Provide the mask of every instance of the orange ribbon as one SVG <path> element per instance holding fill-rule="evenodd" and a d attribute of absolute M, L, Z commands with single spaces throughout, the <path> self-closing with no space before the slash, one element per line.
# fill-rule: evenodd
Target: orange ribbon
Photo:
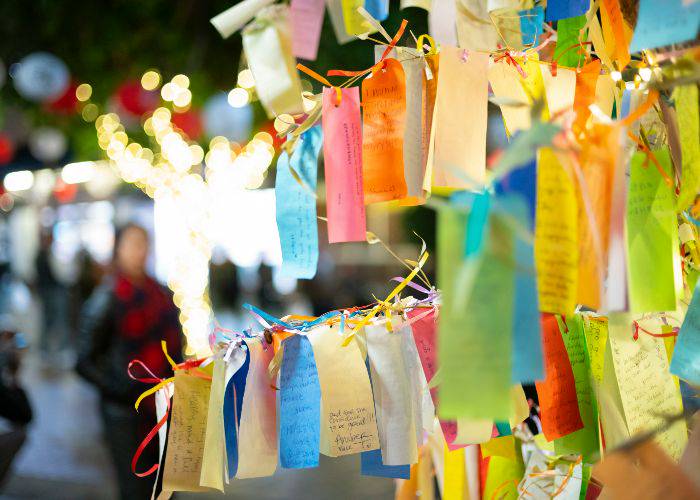
<path fill-rule="evenodd" d="M 404 18 L 397 32 L 385 49 L 379 61 L 368 69 L 361 71 L 331 70 L 327 72 L 327 76 L 343 76 L 350 77 L 361 76 L 371 72 L 375 72 L 383 67 L 384 61 L 388 55 L 394 48 L 402 36 L 408 23 Z"/>

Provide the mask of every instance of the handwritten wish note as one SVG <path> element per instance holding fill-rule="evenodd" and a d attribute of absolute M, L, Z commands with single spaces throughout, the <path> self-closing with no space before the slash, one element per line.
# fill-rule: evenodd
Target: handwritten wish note
<path fill-rule="evenodd" d="M 589 463 L 595 460 L 595 455 L 599 450 L 598 422 L 597 405 L 591 382 L 590 358 L 587 351 L 584 333 L 584 321 L 581 315 L 577 314 L 566 318 L 565 325 L 567 330 L 562 333 L 563 340 L 574 377 L 575 387 L 579 410 L 583 427 L 576 431 L 553 441 L 556 454 L 581 454 L 585 462 Z"/>
<path fill-rule="evenodd" d="M 699 498 L 700 491 L 684 473 L 680 467 L 652 440 L 647 440 L 635 446 L 606 455 L 603 461 L 595 465 L 592 472 L 592 477 L 603 484 L 603 490 L 607 498 L 659 498 L 680 499 Z"/>
<path fill-rule="evenodd" d="M 270 119 L 280 114 L 298 114 L 303 112 L 301 81 L 295 67 L 295 60 L 292 52 L 291 31 L 288 19 L 288 7 L 276 6 L 269 8 L 252 23 L 245 28 L 242 33 L 242 43 L 250 69 L 254 76 L 257 94 Z"/>
<path fill-rule="evenodd" d="M 367 325 L 365 329 L 367 340 L 367 347 L 376 415 L 383 461 L 387 465 L 399 465 L 416 463 L 418 459 L 418 444 L 416 438 L 416 427 L 421 422 L 416 422 L 411 400 L 412 392 L 409 382 L 409 375 L 402 350 L 402 337 L 400 333 L 388 332 L 385 325 Z"/>
<path fill-rule="evenodd" d="M 276 204 L 276 217 L 280 240 L 283 260 L 281 269 L 283 274 L 294 278 L 311 279 L 315 276 L 318 260 L 318 234 L 316 216 L 316 200 L 313 195 L 316 189 L 318 156 L 322 143 L 322 135 L 320 127 L 314 127 L 302 134 L 290 159 L 284 150 L 278 158 L 275 186 Z M 291 169 L 293 169 L 304 185 L 294 178 Z"/>
<path fill-rule="evenodd" d="M 346 346 L 342 345 L 344 337 L 339 334 L 338 329 L 323 325 L 316 328 L 307 335 L 312 345 L 318 369 L 322 397 L 321 414 L 321 451 L 326 455 L 335 457 L 372 450 L 379 448 L 379 440 L 372 391 L 365 364 L 357 344 L 353 342 Z"/>
<path fill-rule="evenodd" d="M 664 423 L 663 416 L 675 416 L 683 410 L 679 389 L 668 370 L 668 362 L 663 339 L 640 333 L 637 339 L 633 339 L 632 319 L 630 315 L 618 314 L 610 316 L 609 335 L 612 359 L 627 427 L 631 436 L 636 434 L 658 428 Z M 675 460 L 679 460 L 687 440 L 686 422 L 682 419 L 663 432 L 656 434 L 655 441 Z M 642 319 L 642 326 L 649 331 L 660 330 L 661 319 Z"/>
<path fill-rule="evenodd" d="M 337 93 L 335 89 L 323 87 L 322 117 L 327 211 L 329 243 L 356 241 L 366 241 L 366 222 L 363 189 L 362 166 L 362 128 L 360 114 L 359 88 L 355 87 L 341 89 L 341 101 L 337 103 Z"/>
<path fill-rule="evenodd" d="M 634 312 L 667 311 L 674 310 L 676 303 L 674 272 L 674 254 L 679 243 L 673 191 L 664 181 L 660 173 L 643 153 L 637 153 L 632 157 L 627 206 L 626 226 L 627 231 L 628 269 L 630 310 Z M 671 159 L 668 149 L 653 152 L 666 173 L 672 175 Z"/>
<path fill-rule="evenodd" d="M 215 360 L 213 364 L 212 378 L 208 405 L 205 438 L 200 476 L 200 485 L 217 489 L 223 493 L 224 483 L 224 461 L 226 458 L 223 409 L 226 363 L 222 360 Z"/>
<path fill-rule="evenodd" d="M 385 59 L 385 67 L 364 80 L 362 84 L 363 118 L 363 129 L 362 152 L 364 196 L 366 204 L 404 198 L 406 194 L 406 184 L 404 176 L 403 139 L 406 117 L 406 96 L 404 71 L 397 59 Z"/>
<path fill-rule="evenodd" d="M 663 4 L 663 18 L 659 18 L 659 4 L 651 0 L 640 0 L 638 17 L 630 47 L 630 52 L 637 52 L 644 49 L 650 49 L 683 42 L 687 40 L 691 40 L 697 36 L 700 28 L 700 5 L 697 1 L 679 0 L 666 0 Z"/>
<path fill-rule="evenodd" d="M 545 360 L 545 368 L 546 376 L 544 381 L 536 383 L 537 392 L 539 399 L 543 432 L 549 441 L 560 438 L 581 429 L 583 425 L 579 409 L 574 375 L 565 344 L 555 316 L 550 314 L 542 314 L 543 341 Z"/>
<path fill-rule="evenodd" d="M 442 378 L 439 388 L 439 415 L 444 418 L 458 418 L 507 420 L 510 414 L 511 402 L 510 393 L 512 337 L 504 332 L 512 332 L 512 307 L 514 291 L 513 246 L 513 231 L 497 215 L 492 215 L 486 227 L 485 243 L 482 255 L 465 260 L 465 213 L 457 208 L 444 208 L 438 212 L 438 285 L 444 292 L 444 302 L 441 308 L 438 341 L 438 356 Z M 493 301 L 494 295 L 501 298 L 497 303 Z"/>
<path fill-rule="evenodd" d="M 320 410 L 321 390 L 313 351 L 309 339 L 301 335 L 293 335 L 283 341 L 284 354 L 280 372 L 280 395 L 279 432 L 280 462 L 283 468 L 300 468 L 317 467 L 319 463 L 320 429 Z"/>
<path fill-rule="evenodd" d="M 292 49 L 295 57 L 312 61 L 316 60 L 325 10 L 325 4 L 324 0 L 292 0 L 290 4 L 290 19 L 292 27 Z"/>
<path fill-rule="evenodd" d="M 434 126 L 433 161 L 433 185 L 470 188 L 483 184 L 485 175 L 485 155 L 488 91 L 488 54 L 476 52 L 469 52 L 468 57 L 464 58 L 465 50 L 454 47 L 442 46 L 440 54 L 440 72 L 437 88 Z"/>
<path fill-rule="evenodd" d="M 691 384 L 700 386 L 700 294 L 696 285 L 691 302 L 688 308 L 676 342 L 670 367 L 670 372 Z"/>
<path fill-rule="evenodd" d="M 544 148 L 539 151 L 538 162 L 536 216 L 534 249 L 540 307 L 541 311 L 566 314 L 572 313 L 576 306 L 576 301 L 578 274 L 578 249 L 577 204 L 576 195 L 572 180 L 557 159 L 551 149 Z"/>
<path fill-rule="evenodd" d="M 241 478 L 263 477 L 272 475 L 276 469 L 278 453 L 277 440 L 277 424 L 276 393 L 268 374 L 268 367 L 274 355 L 272 346 L 263 345 L 262 339 L 246 339 L 245 343 L 250 353 L 250 359 L 242 408 L 241 419 L 239 427 L 239 462 L 236 477 Z"/>
<path fill-rule="evenodd" d="M 687 208 L 694 200 L 697 193 L 700 188 L 700 145 L 697 139 L 700 135 L 700 114 L 698 102 L 699 98 L 697 85 L 677 86 L 673 94 L 673 98 L 676 104 L 676 109 L 682 156 L 682 168 L 680 194 L 678 198 L 677 207 L 680 211 Z"/>
<path fill-rule="evenodd" d="M 173 402 L 163 476 L 163 490 L 170 491 L 202 491 L 206 489 L 200 486 L 201 467 L 204 450 L 209 398 L 211 381 L 188 374 L 185 370 L 177 370 L 175 374 Z"/>
<path fill-rule="evenodd" d="M 603 318 L 594 317 L 583 315 L 584 333 L 588 355 L 590 359 L 590 368 L 593 379 L 598 382 L 603 381 L 605 355 L 608 333 L 607 320 Z"/>

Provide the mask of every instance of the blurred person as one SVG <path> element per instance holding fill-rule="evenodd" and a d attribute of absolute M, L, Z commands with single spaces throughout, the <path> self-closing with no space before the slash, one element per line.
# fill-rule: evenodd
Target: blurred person
<path fill-rule="evenodd" d="M 0 318 L 0 475 L 0 486 L 2 486 L 14 459 L 24 443 L 26 438 L 26 427 L 32 419 L 32 410 L 26 393 L 19 383 L 18 374 L 21 363 L 21 350 L 27 346 L 21 334 L 16 332 L 11 320 L 7 314 L 3 314 Z"/>
<path fill-rule="evenodd" d="M 39 345 L 43 361 L 48 362 L 54 360 L 56 353 L 64 354 L 68 347 L 68 328 L 67 324 L 68 310 L 68 291 L 58 278 L 52 266 L 51 248 L 54 241 L 50 230 L 41 232 L 40 239 L 40 245 L 35 261 L 36 278 L 34 283 L 35 289 L 40 301 L 42 310 L 41 316 L 42 320 L 39 336 Z"/>
<path fill-rule="evenodd" d="M 134 401 L 148 386 L 131 379 L 127 372 L 128 362 L 139 359 L 158 377 L 167 377 L 172 371 L 161 349 L 161 340 L 165 340 L 170 354 L 176 361 L 180 361 L 182 348 L 177 310 L 168 291 L 147 274 L 145 269 L 149 248 L 148 234 L 144 228 L 134 224 L 129 224 L 118 230 L 115 236 L 112 272 L 107 274 L 85 305 L 79 327 L 77 372 L 97 387 L 101 397 L 101 411 L 104 427 L 103 431 L 116 469 L 120 496 L 124 499 L 145 499 L 151 496 L 152 477 L 140 478 L 131 472 L 131 460 L 138 446 L 156 422 L 155 406 L 152 397 L 144 400 L 137 413 L 134 408 Z M 139 462 L 138 471 L 146 470 L 158 460 L 158 445 L 155 439 L 144 451 Z"/>
<path fill-rule="evenodd" d="M 102 280 L 104 273 L 104 269 L 92 256 L 86 248 L 82 248 L 78 253 L 76 258 L 77 262 L 78 274 L 71 286 L 71 331 L 76 332 L 79 326 L 82 308 L 90 297 L 97 286 Z"/>

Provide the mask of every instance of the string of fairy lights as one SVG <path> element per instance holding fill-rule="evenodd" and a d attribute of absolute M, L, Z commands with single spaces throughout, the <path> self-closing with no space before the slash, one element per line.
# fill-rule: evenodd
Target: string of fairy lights
<path fill-rule="evenodd" d="M 174 294 L 174 302 L 180 310 L 180 320 L 187 340 L 186 355 L 205 355 L 209 353 L 208 336 L 213 311 L 208 296 L 209 265 L 213 240 L 212 213 L 219 197 L 234 196 L 243 189 L 255 189 L 261 186 L 275 154 L 272 135 L 259 131 L 244 147 L 221 136 L 212 138 L 206 151 L 198 144 L 188 138 L 172 121 L 173 113 L 187 111 L 191 102 L 192 95 L 188 88 L 190 80 L 184 75 L 177 75 L 159 89 L 164 102 L 172 105 L 172 111 L 164 105 L 154 110 L 143 122 L 142 128 L 151 140 L 148 148 L 130 139 L 117 113 L 109 113 L 98 116 L 95 123 L 99 145 L 122 180 L 139 188 L 157 203 L 162 202 L 175 209 L 174 220 L 178 220 L 174 264 L 167 283 Z M 151 70 L 142 75 L 141 84 L 145 90 L 157 90 L 160 85 L 160 74 Z M 245 103 L 238 97 L 233 97 L 239 100 L 229 104 L 246 105 L 254 86 L 249 84 L 248 88 L 236 87 L 247 94 Z"/>

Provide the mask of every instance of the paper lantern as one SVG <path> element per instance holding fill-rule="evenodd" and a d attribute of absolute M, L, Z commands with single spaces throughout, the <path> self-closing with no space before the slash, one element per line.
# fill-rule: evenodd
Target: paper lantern
<path fill-rule="evenodd" d="M 253 120 L 253 111 L 250 105 L 237 108 L 232 107 L 228 102 L 226 94 L 222 92 L 208 99 L 204 106 L 203 111 L 204 130 L 209 137 L 219 136 L 223 136 L 234 142 L 243 143 L 247 141 L 250 137 Z"/>
<path fill-rule="evenodd" d="M 70 80 L 68 68 L 62 60 L 48 52 L 35 52 L 22 59 L 12 71 L 13 84 L 18 93 L 26 99 L 36 102 L 43 102 L 56 99 L 64 93 L 70 84 Z"/>
<path fill-rule="evenodd" d="M 11 139 L 4 133 L 0 133 L 0 164 L 6 164 L 10 162 L 14 156 L 15 148 L 13 143 Z"/>
<path fill-rule="evenodd" d="M 137 80 L 132 80 L 124 83 L 117 89 L 116 96 L 118 104 L 127 112 L 136 116 L 140 116 L 155 109 L 158 105 L 160 101 L 158 92 L 145 90 Z"/>
<path fill-rule="evenodd" d="M 200 137 L 203 131 L 202 119 L 198 110 L 190 110 L 183 113 L 175 113 L 172 115 L 171 122 L 183 132 L 191 139 L 196 139 Z"/>
<path fill-rule="evenodd" d="M 47 104 L 46 109 L 51 112 L 67 115 L 76 113 L 78 100 L 76 94 L 77 85 L 75 83 L 71 83 L 66 89 L 61 96 Z"/>

